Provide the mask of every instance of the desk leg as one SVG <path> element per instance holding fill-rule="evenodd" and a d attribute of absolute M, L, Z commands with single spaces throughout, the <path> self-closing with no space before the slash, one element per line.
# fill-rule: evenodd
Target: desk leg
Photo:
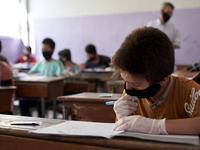
<path fill-rule="evenodd" d="M 45 118 L 45 101 L 44 97 L 41 97 L 41 107 L 42 111 L 41 109 L 42 113 L 42 117 Z"/>
<path fill-rule="evenodd" d="M 53 103 L 54 115 L 54 119 L 56 119 L 57 106 L 57 100 L 55 99 L 54 98 Z"/>
<path fill-rule="evenodd" d="M 68 120 L 68 108 L 66 106 L 62 106 L 63 108 L 63 118 L 64 120 Z"/>

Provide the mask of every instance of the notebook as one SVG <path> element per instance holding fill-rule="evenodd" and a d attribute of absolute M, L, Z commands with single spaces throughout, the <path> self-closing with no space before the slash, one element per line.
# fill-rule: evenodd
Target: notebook
<path fill-rule="evenodd" d="M 141 133 L 128 131 L 122 131 L 118 132 L 112 130 L 114 123 L 102 123 L 94 122 L 74 121 L 66 121 L 66 122 L 48 127 L 47 127 L 33 131 L 30 131 L 30 133 L 39 134 L 55 135 L 72 136 L 85 136 L 102 137 L 110 139 L 117 136 L 118 137 L 132 137 L 146 140 L 150 140 L 166 142 L 175 143 L 181 143 L 186 144 L 199 145 L 199 138 L 198 136 L 186 135 L 154 135 Z"/>

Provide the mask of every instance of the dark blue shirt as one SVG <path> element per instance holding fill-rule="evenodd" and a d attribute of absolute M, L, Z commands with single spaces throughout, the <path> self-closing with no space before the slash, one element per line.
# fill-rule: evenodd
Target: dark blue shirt
<path fill-rule="evenodd" d="M 100 60 L 99 61 L 97 64 L 95 64 L 91 61 L 88 60 L 85 65 L 86 68 L 104 68 L 109 67 L 109 66 L 111 59 L 109 57 L 101 55 L 99 55 Z"/>

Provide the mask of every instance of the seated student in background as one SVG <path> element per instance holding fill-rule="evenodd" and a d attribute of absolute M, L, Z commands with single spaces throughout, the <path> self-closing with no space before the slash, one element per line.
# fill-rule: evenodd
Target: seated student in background
<path fill-rule="evenodd" d="M 176 71 L 174 74 L 178 75 L 182 75 L 186 77 L 193 77 L 197 76 L 200 72 L 200 62 L 198 63 L 196 63 L 187 68 L 184 68 Z"/>
<path fill-rule="evenodd" d="M 8 62 L 6 58 L 4 56 L 0 55 L 0 61 L 6 62 L 8 65 Z M 0 54 L 2 50 L 2 44 L 0 39 Z"/>
<path fill-rule="evenodd" d="M 53 40 L 49 38 L 47 38 L 43 40 L 42 45 L 42 52 L 45 59 L 46 60 L 38 62 L 30 69 L 29 73 L 34 74 L 39 74 L 45 76 L 51 77 L 56 76 L 54 77 L 59 76 L 64 77 L 64 67 L 60 62 L 56 60 L 51 57 L 53 53 L 55 48 L 55 44 Z M 35 107 L 37 106 L 39 117 L 43 116 L 42 115 L 41 112 L 41 102 L 39 99 L 38 101 L 34 99 L 30 100 L 30 99 L 21 98 L 23 99 L 20 99 L 20 105 L 21 115 L 24 116 L 31 116 L 29 110 L 31 107 Z M 46 103 L 46 105 L 47 108 L 52 106 L 53 105 L 52 102 Z"/>
<path fill-rule="evenodd" d="M 78 65 L 73 62 L 72 62 L 71 58 L 71 54 L 69 49 L 65 49 L 61 51 L 58 53 L 60 59 L 64 65 L 65 67 L 65 71 L 64 71 L 66 76 L 75 76 L 80 73 L 80 70 Z"/>
<path fill-rule="evenodd" d="M 123 97 L 117 100 L 114 105 L 114 110 L 118 119 L 113 128 L 115 131 L 125 130 L 141 132 L 149 134 L 181 134 L 200 135 L 200 85 L 195 82 L 184 77 L 171 76 L 174 69 L 174 49 L 169 37 L 161 31 L 155 28 L 149 27 L 143 27 L 136 29 L 128 35 L 113 57 L 111 63 L 115 70 L 117 75 L 122 77 L 125 81 Z"/>
<path fill-rule="evenodd" d="M 2 61 L 0 61 L 0 86 L 8 86 L 13 85 L 13 74 L 11 68 L 10 70 L 10 66 L 6 63 Z"/>
<path fill-rule="evenodd" d="M 25 53 L 21 56 L 19 58 L 15 63 L 33 63 L 33 65 L 36 61 L 35 58 L 31 56 L 31 47 L 29 46 L 27 47 L 23 50 L 23 53 Z"/>
<path fill-rule="evenodd" d="M 85 50 L 87 55 L 87 59 L 88 59 L 85 64 L 85 65 L 82 64 L 79 66 L 81 70 L 85 68 L 100 68 L 105 69 L 103 68 L 109 67 L 110 62 L 110 58 L 106 56 L 100 55 L 97 54 L 95 46 L 91 44 L 90 44 L 86 46 Z"/>
<path fill-rule="evenodd" d="M 12 70 L 11 70 L 9 65 L 6 63 L 2 61 L 0 61 L 0 86 L 9 86 L 14 85 L 13 82 L 14 82 L 13 79 L 13 75 Z M 12 112 L 2 112 L 5 114 L 12 114 Z"/>

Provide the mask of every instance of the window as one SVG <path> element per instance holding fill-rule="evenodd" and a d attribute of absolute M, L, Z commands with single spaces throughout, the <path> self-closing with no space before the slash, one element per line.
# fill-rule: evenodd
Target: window
<path fill-rule="evenodd" d="M 28 30 L 27 17 L 27 13 L 26 6 L 21 1 L 17 0 L 0 0 L 0 36 L 3 37 L 8 37 L 22 39 L 24 45 L 29 45 Z"/>

